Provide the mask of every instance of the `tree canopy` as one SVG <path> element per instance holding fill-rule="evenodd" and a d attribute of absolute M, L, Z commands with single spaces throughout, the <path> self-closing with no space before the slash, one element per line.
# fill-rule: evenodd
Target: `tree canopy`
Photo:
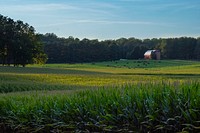
<path fill-rule="evenodd" d="M 22 21 L 19 20 L 15 21 L 13 19 L 0 15 L 0 60 L 1 64 L 5 65 L 9 65 L 13 64 L 15 66 L 21 65 L 24 66 L 27 64 L 34 63 L 43 63 L 46 61 L 47 57 L 45 53 L 43 51 L 43 45 L 41 41 L 39 40 L 39 36 L 35 34 L 35 30 L 34 27 L 30 26 Z"/>
<path fill-rule="evenodd" d="M 156 49 L 161 51 L 161 55 L 162 59 L 174 59 L 195 60 L 200 60 L 200 38 L 185 37 L 175 38 L 167 38 L 163 39 L 163 38 L 144 39 L 144 40 L 133 38 L 122 38 L 115 40 L 104 40 L 104 41 L 84 39 L 81 40 L 77 38 L 72 37 L 64 38 L 60 38 L 52 33 L 48 33 L 44 35 L 40 34 L 40 37 L 44 44 L 44 48 L 45 52 L 48 56 L 48 63 L 74 63 L 102 61 L 106 61 L 122 59 L 144 59 L 144 54 L 147 50 L 152 49 Z"/>

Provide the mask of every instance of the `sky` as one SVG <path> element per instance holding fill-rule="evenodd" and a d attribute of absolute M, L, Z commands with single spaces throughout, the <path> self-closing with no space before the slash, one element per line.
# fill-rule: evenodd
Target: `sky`
<path fill-rule="evenodd" d="M 117 39 L 123 37 L 128 38 L 133 37 L 141 39 L 152 38 L 157 38 L 180 37 L 184 36 L 191 37 L 200 37 L 200 0 L 0 0 L 0 14 L 11 18 L 15 20 L 20 20 L 34 27 L 37 33 L 45 34 L 46 33 L 54 33 L 60 37 L 66 37 L 72 36 L 81 39 L 85 38 L 105 40 L 110 39 Z"/>

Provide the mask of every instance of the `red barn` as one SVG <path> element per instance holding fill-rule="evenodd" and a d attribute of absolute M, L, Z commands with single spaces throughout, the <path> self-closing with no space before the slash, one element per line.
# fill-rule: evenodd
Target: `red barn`
<path fill-rule="evenodd" d="M 149 50 L 145 52 L 144 57 L 146 59 L 151 59 L 160 60 L 160 51 L 158 50 Z"/>

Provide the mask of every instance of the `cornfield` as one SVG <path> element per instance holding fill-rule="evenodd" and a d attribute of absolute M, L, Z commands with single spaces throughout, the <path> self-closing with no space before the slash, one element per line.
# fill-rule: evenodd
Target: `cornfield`
<path fill-rule="evenodd" d="M 26 95 L 9 95 L 1 96 L 0 101 L 0 115 L 1 129 L 8 132 L 62 132 L 66 131 L 95 132 L 129 132 L 127 131 L 139 132 L 200 132 L 200 84 L 195 82 L 185 83 L 168 83 L 164 81 L 160 83 L 153 83 L 133 85 L 125 85 L 120 87 L 106 88 L 101 88 L 93 90 L 85 90 L 71 95 L 63 94 L 58 94 L 46 95 L 38 93 Z"/>

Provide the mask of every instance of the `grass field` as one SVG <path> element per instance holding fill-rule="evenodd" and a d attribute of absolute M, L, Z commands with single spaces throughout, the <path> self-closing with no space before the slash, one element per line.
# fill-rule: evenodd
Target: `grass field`
<path fill-rule="evenodd" d="M 200 132 L 200 66 L 200 62 L 193 61 L 169 60 L 154 61 L 152 60 L 122 60 L 116 61 L 95 63 L 73 64 L 58 64 L 30 65 L 25 68 L 19 67 L 12 67 L 0 66 L 0 127 L 2 131 L 13 132 L 52 132 L 77 131 L 117 132 L 126 132 L 130 131 L 141 132 L 185 132 Z"/>

